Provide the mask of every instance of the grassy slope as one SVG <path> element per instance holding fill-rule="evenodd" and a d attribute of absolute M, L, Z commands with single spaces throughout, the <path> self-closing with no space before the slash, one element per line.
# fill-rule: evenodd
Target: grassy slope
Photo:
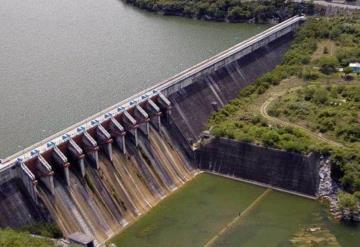
<path fill-rule="evenodd" d="M 4 229 L 0 230 L 0 246 L 3 247 L 25 247 L 23 246 L 32 247 L 46 247 L 55 246 L 53 245 L 55 244 L 50 241 L 44 239 L 32 237 L 28 233 L 15 231 L 16 230 L 7 229 Z"/>
<path fill-rule="evenodd" d="M 359 80 L 357 75 L 351 83 L 342 80 L 343 74 L 332 71 L 334 66 L 345 65 L 352 61 L 360 60 L 360 15 L 353 17 L 321 18 L 312 18 L 307 21 L 298 33 L 294 43 L 285 56 L 283 63 L 269 73 L 258 79 L 256 83 L 249 86 L 241 91 L 239 96 L 210 118 L 208 125 L 214 135 L 227 137 L 292 151 L 307 153 L 313 151 L 332 154 L 333 162 L 334 177 L 340 180 L 347 189 L 352 192 L 360 190 L 360 171 L 359 126 Z M 266 109 L 270 109 L 270 117 L 264 111 L 264 104 Z M 304 97 L 309 91 L 312 95 L 310 99 Z M 270 99 L 270 106 L 265 104 Z"/>

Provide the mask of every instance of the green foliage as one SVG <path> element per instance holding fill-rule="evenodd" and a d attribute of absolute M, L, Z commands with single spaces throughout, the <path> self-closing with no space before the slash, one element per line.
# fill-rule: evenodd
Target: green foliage
<path fill-rule="evenodd" d="M 346 87 L 342 85 L 329 86 L 313 85 L 309 85 L 298 90 L 283 97 L 270 108 L 269 112 L 272 116 L 290 118 L 296 121 L 305 121 L 310 128 L 314 130 L 318 130 L 323 133 L 328 133 L 342 141 L 351 143 L 360 142 L 360 127 L 357 121 L 358 111 L 360 108 L 360 86 L 354 85 L 353 86 L 347 85 Z"/>
<path fill-rule="evenodd" d="M 295 3 L 283 0 L 268 0 L 252 1 L 230 0 L 123 0 L 138 7 L 150 11 L 160 11 L 167 15 L 180 15 L 195 18 L 220 21 L 227 20 L 231 22 L 247 21 L 251 19 L 257 22 L 266 22 L 270 19 L 282 20 L 295 15 L 304 13 L 309 14 L 314 14 L 314 5 L 311 3 Z"/>
<path fill-rule="evenodd" d="M 356 209 L 358 201 L 356 197 L 355 196 L 345 192 L 340 192 L 338 195 L 339 202 L 339 206 L 341 210 L 347 209 L 351 211 L 357 210 Z"/>
<path fill-rule="evenodd" d="M 328 75 L 332 73 L 335 73 L 336 71 L 337 66 L 339 66 L 339 63 L 336 57 L 332 56 L 324 56 L 319 59 L 318 64 L 320 67 L 320 71 L 323 73 Z"/>
<path fill-rule="evenodd" d="M 331 155 L 332 163 L 332 175 L 338 181 L 350 192 L 360 191 L 360 151 L 355 148 L 342 148 L 321 142 L 298 129 L 288 127 L 272 126 L 264 119 L 255 114 L 252 107 L 255 100 L 272 86 L 277 84 L 284 79 L 293 76 L 298 76 L 313 82 L 301 89 L 287 94 L 271 106 L 268 113 L 278 118 L 286 118 L 288 122 L 305 123 L 308 129 L 328 135 L 350 145 L 360 142 L 360 85 L 322 85 L 315 80 L 325 80 L 332 77 L 323 75 L 336 72 L 337 67 L 360 58 L 360 48 L 356 45 L 360 43 L 360 16 L 350 16 L 348 17 L 335 17 L 309 18 L 298 32 L 292 45 L 285 55 L 282 63 L 273 70 L 259 78 L 253 83 L 241 90 L 238 97 L 210 117 L 208 125 L 212 127 L 212 133 L 218 137 L 226 137 L 296 152 L 307 153 L 314 151 Z M 336 56 L 322 55 L 318 61 L 311 61 L 312 55 L 317 48 L 317 43 L 323 39 L 330 39 L 337 44 L 336 49 Z M 316 65 L 322 73 L 315 69 Z"/>
<path fill-rule="evenodd" d="M 348 67 L 344 68 L 344 73 L 347 75 L 351 73 L 352 73 L 352 68 L 351 67 Z"/>
<path fill-rule="evenodd" d="M 303 79 L 307 81 L 314 80 L 318 79 L 320 76 L 318 71 L 311 68 L 306 67 L 303 71 L 302 74 Z"/>
<path fill-rule="evenodd" d="M 360 199 L 360 191 L 357 191 L 352 194 L 358 199 Z"/>
<path fill-rule="evenodd" d="M 20 229 L 22 231 L 28 232 L 32 234 L 38 235 L 51 238 L 59 238 L 63 237 L 61 230 L 59 229 L 57 225 L 53 223 L 39 222 L 34 224 L 25 226 Z"/>
<path fill-rule="evenodd" d="M 336 52 L 336 56 L 341 65 L 341 66 L 345 67 L 346 66 L 350 63 L 352 62 L 356 62 L 360 60 L 360 47 L 356 46 L 348 47 L 344 47 L 338 48 Z"/>
<path fill-rule="evenodd" d="M 3 247 L 25 247 L 23 246 L 30 247 L 47 247 L 54 246 L 54 244 L 50 241 L 34 237 L 26 233 L 13 230 L 9 229 L 2 229 L 4 230 L 0 230 L 0 246 Z"/>
<path fill-rule="evenodd" d="M 313 98 L 313 101 L 317 104 L 325 104 L 328 100 L 328 91 L 322 88 L 319 88 L 319 89 L 315 91 Z"/>

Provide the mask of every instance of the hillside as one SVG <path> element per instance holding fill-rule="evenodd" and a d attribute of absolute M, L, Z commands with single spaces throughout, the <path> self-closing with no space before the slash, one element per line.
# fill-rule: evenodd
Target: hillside
<path fill-rule="evenodd" d="M 210 117 L 208 126 L 215 136 L 233 138 L 239 140 L 296 152 L 307 153 L 314 151 L 331 156 L 332 162 L 332 176 L 349 192 L 360 195 L 360 92 L 360 77 L 347 68 L 349 62 L 360 61 L 360 17 L 357 15 L 352 17 L 309 18 L 297 34 L 294 42 L 284 57 L 283 63 L 257 80 L 257 82 L 243 89 L 237 98 Z M 343 67 L 343 73 L 337 70 Z"/>

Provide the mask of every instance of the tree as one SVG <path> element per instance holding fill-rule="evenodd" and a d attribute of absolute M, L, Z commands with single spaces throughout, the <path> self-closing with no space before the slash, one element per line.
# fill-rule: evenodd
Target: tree
<path fill-rule="evenodd" d="M 328 93 L 325 89 L 321 88 L 318 88 L 315 92 L 313 98 L 314 102 L 318 104 L 325 104 L 328 100 Z"/>
<path fill-rule="evenodd" d="M 324 56 L 319 59 L 320 71 L 323 73 L 328 75 L 332 73 L 336 72 L 336 68 L 339 64 L 339 63 L 336 57 L 332 56 Z"/>
<path fill-rule="evenodd" d="M 228 18 L 231 20 L 236 20 L 247 19 L 251 17 L 251 12 L 239 6 L 234 6 L 236 7 L 231 8 L 230 12 L 229 10 Z"/>
<path fill-rule="evenodd" d="M 349 67 L 345 67 L 343 71 L 345 75 L 345 79 L 347 80 L 351 80 L 352 78 L 350 74 L 353 72 L 352 68 L 348 66 Z"/>
<path fill-rule="evenodd" d="M 341 192 L 338 194 L 339 204 L 339 208 L 344 212 L 345 210 L 349 210 L 350 214 L 350 217 L 357 209 L 358 199 L 353 195 L 345 192 Z"/>

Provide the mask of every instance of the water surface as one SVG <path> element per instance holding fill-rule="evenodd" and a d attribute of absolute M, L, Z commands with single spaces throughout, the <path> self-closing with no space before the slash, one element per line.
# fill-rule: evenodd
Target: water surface
<path fill-rule="evenodd" d="M 342 246 L 347 247 L 358 246 L 360 239 L 360 226 L 351 226 L 337 223 L 330 219 L 326 209 L 316 201 L 275 191 L 264 193 L 266 189 L 256 186 L 207 174 L 201 174 L 187 184 L 178 191 L 168 197 L 146 215 L 110 241 L 122 247 L 131 246 L 143 247 L 154 246 L 197 246 L 201 247 L 206 245 L 210 240 L 220 232 L 240 214 L 245 213 L 233 225 L 222 233 L 210 246 L 219 246 L 234 247 L 243 246 L 250 247 L 265 246 L 269 247 L 276 246 L 310 246 L 303 243 L 312 239 L 320 242 L 316 246 Z M 316 229 L 314 233 L 309 233 L 310 229 Z"/>
<path fill-rule="evenodd" d="M 140 11 L 117 0 L 2 0 L 0 11 L 0 125 L 0 157 L 6 156 L 69 126 L 107 107 L 120 101 L 145 88 L 217 53 L 267 28 L 263 25 L 233 24 L 198 21 L 179 17 L 165 17 Z"/>

